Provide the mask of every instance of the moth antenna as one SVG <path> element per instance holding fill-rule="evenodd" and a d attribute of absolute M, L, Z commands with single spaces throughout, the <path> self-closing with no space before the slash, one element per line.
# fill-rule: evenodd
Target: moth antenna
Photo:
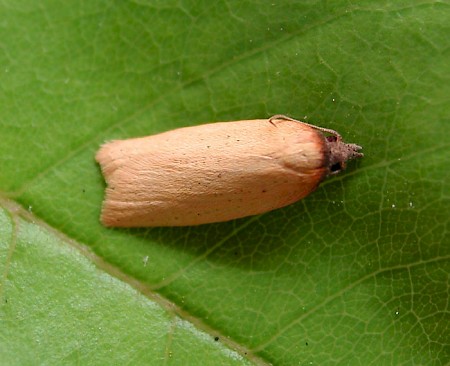
<path fill-rule="evenodd" d="M 334 130 L 321 127 L 301 121 L 295 119 L 287 116 L 285 115 L 278 114 L 269 118 L 269 122 L 273 124 L 273 120 L 279 119 L 284 120 L 296 122 L 300 123 L 315 129 L 323 132 L 328 133 L 336 137 L 338 141 L 342 141 L 342 136 L 336 131 Z"/>

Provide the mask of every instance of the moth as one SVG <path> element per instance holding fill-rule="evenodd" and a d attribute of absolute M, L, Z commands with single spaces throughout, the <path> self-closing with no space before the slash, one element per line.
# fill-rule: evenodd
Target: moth
<path fill-rule="evenodd" d="M 362 157 L 361 146 L 343 142 L 341 135 L 333 130 L 319 127 L 281 115 L 276 115 L 268 119 L 247 120 L 206 124 L 178 129 L 146 137 L 112 141 L 102 145 L 96 155 L 107 185 L 100 220 L 105 226 L 114 227 L 187 226 L 226 221 L 267 212 L 293 203 L 312 193 L 326 177 L 337 173 L 344 169 L 348 160 Z"/>

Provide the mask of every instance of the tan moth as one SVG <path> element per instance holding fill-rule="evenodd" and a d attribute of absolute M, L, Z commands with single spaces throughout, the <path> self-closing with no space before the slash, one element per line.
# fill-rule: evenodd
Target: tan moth
<path fill-rule="evenodd" d="M 146 137 L 112 141 L 102 145 L 96 155 L 107 184 L 100 221 L 106 226 L 115 227 L 181 226 L 220 222 L 262 213 L 288 205 L 303 198 L 316 189 L 324 178 L 345 168 L 346 161 L 363 156 L 358 145 L 345 143 L 336 131 L 318 127 L 279 114 L 268 119 L 213 123 L 178 129 Z"/>

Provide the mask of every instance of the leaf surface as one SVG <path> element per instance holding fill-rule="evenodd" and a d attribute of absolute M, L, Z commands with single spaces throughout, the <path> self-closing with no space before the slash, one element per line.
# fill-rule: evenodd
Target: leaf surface
<path fill-rule="evenodd" d="M 450 7 L 447 1 L 306 1 L 302 2 L 222 1 L 10 1 L 0 3 L 0 74 L 0 132 L 1 262 L 2 274 L 0 315 L 4 322 L 0 357 L 11 364 L 52 363 L 115 363 L 246 364 L 358 364 L 362 365 L 439 364 L 450 362 L 449 331 L 450 213 L 449 190 L 450 142 L 446 129 L 450 121 Z M 316 192 L 294 205 L 259 216 L 199 227 L 120 230 L 103 228 L 98 220 L 105 185 L 93 155 L 104 140 L 133 137 L 209 122 L 269 117 L 280 112 L 340 132 L 346 141 L 362 144 L 366 158 L 350 164 L 346 172 L 323 183 Z"/>

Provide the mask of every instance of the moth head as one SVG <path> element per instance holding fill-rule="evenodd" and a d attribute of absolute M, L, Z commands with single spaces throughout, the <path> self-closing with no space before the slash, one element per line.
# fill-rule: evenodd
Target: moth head
<path fill-rule="evenodd" d="M 330 176 L 338 173 L 346 168 L 346 164 L 348 160 L 359 158 L 365 156 L 359 151 L 363 148 L 360 146 L 355 144 L 347 143 L 343 142 L 340 135 L 336 134 L 337 135 L 327 136 L 326 141 L 328 147 L 329 153 L 328 155 L 329 157 L 328 167 Z"/>

